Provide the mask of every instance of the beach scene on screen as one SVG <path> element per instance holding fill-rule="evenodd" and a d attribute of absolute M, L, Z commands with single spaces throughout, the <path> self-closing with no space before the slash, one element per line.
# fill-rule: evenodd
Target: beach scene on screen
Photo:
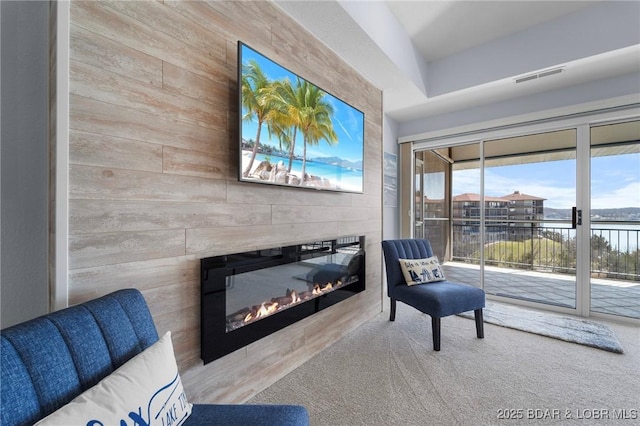
<path fill-rule="evenodd" d="M 240 180 L 316 189 L 363 193 L 364 114 L 360 111 L 290 71 L 240 42 L 239 51 L 241 71 L 239 76 L 241 117 Z"/>

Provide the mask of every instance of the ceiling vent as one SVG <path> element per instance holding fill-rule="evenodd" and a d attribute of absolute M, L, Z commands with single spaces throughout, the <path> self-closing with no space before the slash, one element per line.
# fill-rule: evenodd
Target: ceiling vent
<path fill-rule="evenodd" d="M 553 75 L 558 74 L 564 71 L 564 67 L 559 67 L 551 69 L 546 70 L 536 73 L 527 75 L 520 77 L 514 79 L 515 83 L 517 84 Z"/>

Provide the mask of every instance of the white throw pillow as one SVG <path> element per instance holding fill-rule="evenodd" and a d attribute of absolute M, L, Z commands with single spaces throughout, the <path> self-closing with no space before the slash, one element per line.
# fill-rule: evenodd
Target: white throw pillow
<path fill-rule="evenodd" d="M 408 286 L 446 280 L 445 276 L 441 268 L 437 257 L 433 256 L 425 259 L 399 259 L 401 268 L 406 282 Z"/>
<path fill-rule="evenodd" d="M 130 360 L 100 382 L 77 397 L 68 404 L 41 420 L 35 425 L 58 425 L 107 426 L 124 424 L 172 426 L 181 426 L 191 413 L 192 407 L 187 401 L 178 371 L 173 349 L 170 332 L 167 332 L 160 340 Z"/>

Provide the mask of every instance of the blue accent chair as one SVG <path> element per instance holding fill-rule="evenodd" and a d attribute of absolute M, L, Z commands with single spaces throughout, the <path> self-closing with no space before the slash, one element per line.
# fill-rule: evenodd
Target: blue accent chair
<path fill-rule="evenodd" d="M 433 346 L 435 351 L 440 351 L 441 335 L 441 318 L 473 310 L 475 317 L 476 333 L 478 338 L 484 338 L 483 315 L 483 309 L 485 305 L 485 292 L 481 289 L 470 285 L 452 282 L 448 280 L 411 286 L 407 285 L 398 259 L 421 259 L 433 256 L 433 251 L 428 240 L 420 239 L 400 239 L 382 241 L 382 246 L 385 260 L 388 295 L 391 301 L 390 321 L 394 321 L 396 312 L 396 302 L 401 301 L 431 316 L 432 321 Z"/>
<path fill-rule="evenodd" d="M 74 398 L 100 381 L 126 362 L 158 340 L 158 334 L 144 298 L 137 289 L 124 289 L 93 300 L 46 315 L 2 330 L 0 340 L 0 387 L 1 405 L 0 426 L 31 425 L 70 402 Z M 221 404 L 193 404 L 192 415 L 184 422 L 185 426 L 204 425 L 254 425 L 269 426 L 273 425 L 308 426 L 309 421 L 307 409 L 300 405 Z"/>

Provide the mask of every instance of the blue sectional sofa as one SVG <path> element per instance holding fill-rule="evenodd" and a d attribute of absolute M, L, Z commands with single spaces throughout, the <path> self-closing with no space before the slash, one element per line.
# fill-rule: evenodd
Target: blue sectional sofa
<path fill-rule="evenodd" d="M 1 330 L 1 374 L 0 378 L 1 410 L 0 424 L 4 426 L 31 425 L 63 407 L 75 398 L 109 376 L 117 369 L 158 341 L 159 337 L 146 303 L 141 293 L 134 289 L 126 289 Z M 190 416 L 186 418 L 184 425 L 269 425 L 308 425 L 309 421 L 305 407 L 293 405 L 251 405 L 193 404 Z M 135 424 L 155 424 L 149 420 Z"/>

